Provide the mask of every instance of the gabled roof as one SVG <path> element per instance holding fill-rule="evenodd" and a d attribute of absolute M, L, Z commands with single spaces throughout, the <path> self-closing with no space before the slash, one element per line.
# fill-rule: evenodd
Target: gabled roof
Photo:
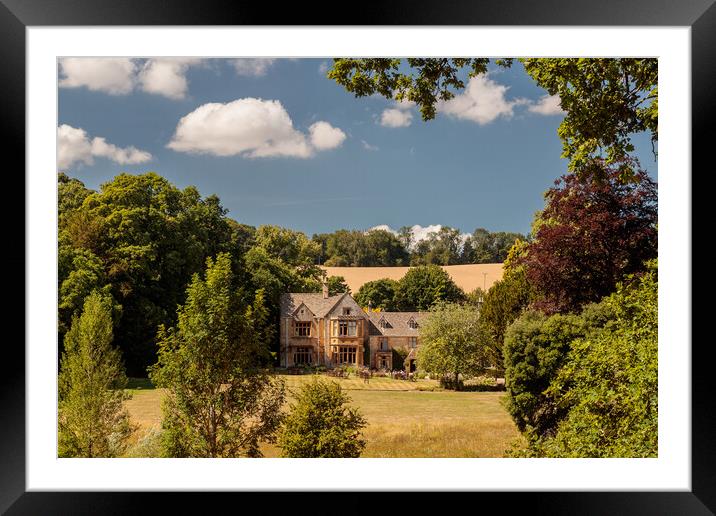
<path fill-rule="evenodd" d="M 281 295 L 280 301 L 281 313 L 281 317 L 291 317 L 299 306 L 303 304 L 317 317 L 325 317 L 342 298 L 345 294 L 341 294 L 324 298 L 322 293 L 286 293 Z"/>
<path fill-rule="evenodd" d="M 427 315 L 426 312 L 368 312 L 369 322 L 369 335 L 402 336 L 418 336 L 418 328 L 411 328 L 408 323 L 412 319 L 420 325 L 420 321 Z M 380 324 L 381 319 L 386 322 L 386 327 L 382 328 Z"/>

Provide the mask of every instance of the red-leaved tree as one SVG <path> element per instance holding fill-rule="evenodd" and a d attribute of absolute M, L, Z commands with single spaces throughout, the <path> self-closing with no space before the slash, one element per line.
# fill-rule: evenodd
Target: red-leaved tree
<path fill-rule="evenodd" d="M 536 226 L 536 234 L 519 261 L 524 264 L 526 276 L 536 295 L 534 307 L 548 314 L 578 311 L 583 304 L 596 301 L 613 292 L 625 275 L 645 270 L 644 262 L 657 256 L 657 185 L 642 169 L 637 172 L 632 181 L 623 182 L 620 177 L 620 162 L 609 166 L 599 163 L 588 174 L 579 178 L 573 174 L 563 175 L 545 195 L 546 205 Z"/>

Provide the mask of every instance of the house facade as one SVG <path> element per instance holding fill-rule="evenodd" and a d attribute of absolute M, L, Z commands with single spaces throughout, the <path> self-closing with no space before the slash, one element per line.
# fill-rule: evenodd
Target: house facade
<path fill-rule="evenodd" d="M 370 368 L 391 370 L 400 364 L 393 364 L 393 349 L 403 349 L 407 355 L 405 362 L 406 369 L 414 371 L 418 341 L 418 327 L 425 314 L 420 312 L 365 312 L 348 293 L 330 296 L 325 286 L 322 293 L 289 293 L 281 295 L 280 340 L 280 366 L 293 367 L 306 364 L 334 367 L 341 365 L 365 366 Z"/>

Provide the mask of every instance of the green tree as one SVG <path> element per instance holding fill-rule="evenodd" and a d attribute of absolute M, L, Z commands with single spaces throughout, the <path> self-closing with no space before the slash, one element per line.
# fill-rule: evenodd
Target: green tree
<path fill-rule="evenodd" d="M 563 157 L 568 158 L 570 171 L 582 172 L 595 157 L 604 157 L 609 164 L 622 160 L 634 150 L 630 137 L 635 133 L 648 131 L 654 144 L 658 138 L 658 62 L 656 58 L 635 59 L 631 58 L 524 58 L 519 60 L 528 74 L 551 95 L 559 95 L 561 108 L 567 112 L 557 132 L 563 143 Z M 414 58 L 405 60 L 390 58 L 338 58 L 326 75 L 357 97 L 379 94 L 389 99 L 416 102 L 424 120 L 436 118 L 438 102 L 448 100 L 465 87 L 464 78 L 487 73 L 489 59 Z M 623 177 L 628 177 L 632 171 L 628 162 L 621 161 Z M 494 64 L 511 67 L 513 59 L 497 59 Z"/>
<path fill-rule="evenodd" d="M 525 277 L 524 271 L 519 270 L 504 275 L 503 279 L 494 283 L 484 296 L 480 311 L 483 324 L 490 337 L 493 348 L 498 358 L 498 366 L 502 367 L 502 353 L 506 329 L 511 325 L 528 305 L 531 298 L 531 291 Z"/>
<path fill-rule="evenodd" d="M 331 296 L 343 293 L 350 293 L 351 291 L 343 276 L 328 276 L 327 281 L 328 289 Z"/>
<path fill-rule="evenodd" d="M 215 260 L 208 258 L 205 279 L 196 274 L 187 290 L 187 302 L 178 309 L 178 327 L 167 329 L 161 325 L 158 334 L 158 362 L 150 369 L 150 376 L 155 385 L 168 389 L 162 407 L 163 455 L 177 457 L 260 457 L 259 442 L 273 442 L 281 421 L 280 412 L 285 396 L 283 382 L 273 379 L 264 368 L 269 355 L 266 319 L 268 315 L 261 290 L 257 292 L 253 304 L 247 306 L 234 286 L 230 255 L 221 252 Z"/>
<path fill-rule="evenodd" d="M 502 232 L 490 232 L 483 228 L 478 228 L 467 238 L 463 247 L 462 258 L 462 263 L 502 263 L 507 257 L 509 250 L 516 241 L 521 239 L 525 239 L 524 235 L 518 233 Z"/>
<path fill-rule="evenodd" d="M 438 265 L 425 265 L 410 268 L 404 277 L 399 280 L 395 298 L 396 307 L 402 311 L 417 311 L 428 310 L 440 301 L 453 302 L 465 301 L 465 294 L 454 282 L 447 272 Z"/>
<path fill-rule="evenodd" d="M 489 344 L 489 339 L 480 322 L 479 311 L 470 305 L 438 304 L 429 314 L 419 328 L 420 344 L 418 351 L 418 364 L 421 369 L 449 380 L 446 384 L 458 390 L 460 389 L 460 376 L 472 376 L 495 362 L 495 356 Z"/>
<path fill-rule="evenodd" d="M 580 315 L 570 314 L 558 314 L 551 316 L 535 311 L 526 311 L 507 328 L 503 349 L 507 394 L 506 405 L 518 428 L 531 440 L 554 433 L 559 422 L 564 416 L 566 410 L 553 402 L 552 398 L 545 392 L 564 364 L 572 342 L 589 335 L 598 330 L 611 319 L 608 306 L 600 305 L 593 305 Z"/>
<path fill-rule="evenodd" d="M 462 238 L 459 229 L 443 226 L 436 232 L 432 232 L 424 239 L 415 244 L 411 256 L 411 265 L 426 265 L 430 264 L 445 265 L 451 265 L 461 263 Z"/>
<path fill-rule="evenodd" d="M 368 424 L 357 409 L 349 406 L 351 400 L 342 390 L 337 382 L 324 380 L 314 377 L 311 381 L 303 385 L 296 395 L 296 401 L 286 418 L 278 439 L 278 445 L 282 450 L 282 456 L 289 457 L 316 458 L 358 458 L 366 444 L 360 430 Z"/>
<path fill-rule="evenodd" d="M 125 393 L 126 379 L 119 350 L 112 346 L 112 301 L 95 290 L 86 297 L 81 315 L 75 316 L 65 338 L 65 349 L 61 359 L 58 381 L 58 452 L 60 457 L 116 457 L 125 450 L 127 440 L 133 431 L 127 411 L 123 407 L 123 403 L 129 396 Z"/>
<path fill-rule="evenodd" d="M 398 282 L 391 279 L 385 278 L 364 283 L 360 288 L 355 296 L 355 300 L 361 307 L 365 308 L 380 309 L 384 311 L 395 311 L 396 307 L 395 301 L 395 297 L 398 286 Z"/>
<path fill-rule="evenodd" d="M 548 435 L 535 444 L 535 454 L 540 456 L 561 457 L 656 457 L 658 452 L 658 290 L 656 264 L 652 261 L 648 272 L 640 277 L 632 277 L 603 302 L 612 310 L 614 321 L 605 330 L 588 337 L 574 341 L 564 364 L 546 392 L 556 405 L 567 412 L 553 437 Z"/>

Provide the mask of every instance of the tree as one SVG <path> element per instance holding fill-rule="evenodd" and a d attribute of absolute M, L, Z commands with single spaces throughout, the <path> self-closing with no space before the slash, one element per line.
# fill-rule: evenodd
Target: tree
<path fill-rule="evenodd" d="M 398 288 L 398 282 L 391 279 L 385 278 L 364 283 L 360 288 L 355 296 L 355 300 L 361 307 L 366 308 L 379 309 L 385 311 L 395 311 L 396 307 L 395 300 L 396 292 Z"/>
<path fill-rule="evenodd" d="M 458 391 L 460 388 L 460 375 L 473 375 L 495 362 L 495 357 L 488 342 L 488 338 L 480 322 L 479 311 L 470 305 L 438 304 L 429 314 L 419 328 L 420 344 L 418 351 L 418 364 L 421 369 L 451 381 L 445 383 Z"/>
<path fill-rule="evenodd" d="M 321 458 L 358 458 L 366 444 L 360 430 L 366 426 L 367 422 L 356 408 L 348 406 L 350 399 L 342 390 L 336 381 L 324 381 L 315 376 L 311 381 L 303 385 L 296 395 L 296 401 L 286 418 L 278 439 L 278 443 L 284 457 Z"/>
<path fill-rule="evenodd" d="M 658 62 L 656 58 L 635 59 L 631 58 L 523 58 L 519 60 L 533 80 L 551 95 L 559 95 L 561 108 L 567 113 L 557 132 L 563 143 L 563 157 L 569 158 L 569 169 L 581 174 L 595 158 L 604 157 L 608 163 L 620 163 L 622 179 L 627 179 L 633 171 L 631 162 L 623 160 L 634 150 L 630 138 L 633 133 L 650 131 L 653 144 L 658 140 Z M 436 118 L 438 102 L 448 100 L 465 87 L 464 77 L 470 78 L 487 72 L 489 59 L 414 58 L 405 60 L 390 58 L 338 58 L 326 75 L 357 97 L 379 94 L 391 100 L 416 102 L 424 120 Z M 494 62 L 499 66 L 511 66 L 514 59 L 499 59 Z"/>
<path fill-rule="evenodd" d="M 327 266 L 389 266 L 404 265 L 408 263 L 409 257 L 408 252 L 397 236 L 390 232 L 382 229 L 372 229 L 368 231 L 348 230 L 338 230 L 333 233 L 313 235 L 313 241 L 321 247 L 320 262 Z"/>
<path fill-rule="evenodd" d="M 602 331 L 573 342 L 564 365 L 545 393 L 554 404 L 567 412 L 553 436 L 545 436 L 534 444 L 534 453 L 539 456 L 560 457 L 656 457 L 658 452 L 658 291 L 656 261 L 650 263 L 648 272 L 639 277 L 632 277 L 604 302 L 612 311 L 614 322 Z"/>
<path fill-rule="evenodd" d="M 511 324 L 506 331 L 503 350 L 507 393 L 506 405 L 519 430 L 525 433 L 528 439 L 532 440 L 554 432 L 558 423 L 564 417 L 565 409 L 557 405 L 545 392 L 564 364 L 572 342 L 596 331 L 610 321 L 609 306 L 593 305 L 581 315 L 569 314 L 558 314 L 549 316 L 537 311 L 527 311 Z"/>
<path fill-rule="evenodd" d="M 531 297 L 531 291 L 523 271 L 518 271 L 505 274 L 501 280 L 492 285 L 484 296 L 480 311 L 482 322 L 491 340 L 492 346 L 498 358 L 498 366 L 502 367 L 502 352 L 504 344 L 504 338 L 506 330 L 529 304 Z"/>
<path fill-rule="evenodd" d="M 493 233 L 483 228 L 478 228 L 467 238 L 463 247 L 462 260 L 463 263 L 500 263 L 505 260 L 510 249 L 517 240 L 525 239 L 524 235 L 518 233 L 500 232 Z"/>
<path fill-rule="evenodd" d="M 546 313 L 577 312 L 584 304 L 597 301 L 613 292 L 617 284 L 627 275 L 644 271 L 645 261 L 657 257 L 657 186 L 641 169 L 635 173 L 635 182 L 621 182 L 619 166 L 604 166 L 603 172 L 586 180 L 579 180 L 573 175 L 563 175 L 545 195 L 546 205 L 541 214 L 533 241 L 529 243 L 523 256 L 515 261 L 524 266 L 527 280 L 534 290 L 535 296 L 534 306 Z"/>
<path fill-rule="evenodd" d="M 60 249 L 69 248 L 67 265 L 61 268 L 61 283 L 70 278 L 66 291 L 72 293 L 75 300 L 81 292 L 86 292 L 91 280 L 98 289 L 108 285 L 116 304 L 122 308 L 115 330 L 115 342 L 122 351 L 130 375 L 146 375 L 146 367 L 155 361 L 154 338 L 158 324 L 174 324 L 176 306 L 184 301 L 186 287 L 193 274 L 202 270 L 205 259 L 222 251 L 240 252 L 238 246 L 234 247 L 234 234 L 227 221 L 226 212 L 216 196 L 201 197 L 194 186 L 179 190 L 154 172 L 140 175 L 120 174 L 102 186 L 98 192 L 86 190 L 78 181 L 59 176 L 61 195 L 59 225 Z M 66 322 L 75 301 L 68 301 L 61 310 L 61 320 Z"/>
<path fill-rule="evenodd" d="M 66 335 L 58 380 L 58 449 L 60 457 L 116 457 L 125 450 L 127 441 L 133 430 L 127 411 L 123 407 L 123 403 L 129 396 L 125 393 L 126 379 L 119 350 L 112 346 L 112 301 L 95 290 L 86 297 L 81 315 L 75 316 Z"/>
<path fill-rule="evenodd" d="M 271 337 L 266 322 L 268 314 L 260 289 L 251 305 L 245 304 L 240 293 L 234 288 L 230 255 L 221 252 L 214 260 L 208 258 L 205 279 L 196 274 L 187 290 L 187 302 L 178 309 L 178 327 L 167 329 L 161 325 L 158 332 L 158 361 L 150 370 L 150 377 L 156 385 L 167 389 L 167 395 L 162 405 L 163 455 L 177 457 L 212 457 L 261 456 L 259 442 L 273 442 L 281 421 L 280 410 L 285 398 L 284 383 L 272 378 L 264 368 L 269 356 L 268 341 Z"/>
<path fill-rule="evenodd" d="M 345 293 L 350 293 L 351 291 L 343 276 L 329 276 L 327 279 L 327 284 L 330 296 Z"/>
<path fill-rule="evenodd" d="M 438 265 L 424 265 L 410 268 L 404 277 L 399 280 L 395 296 L 395 303 L 400 311 L 417 311 L 428 310 L 440 301 L 453 302 L 463 301 L 465 297 L 464 293 L 454 282 L 447 272 Z"/>
<path fill-rule="evenodd" d="M 445 226 L 441 226 L 437 232 L 432 232 L 424 239 L 420 241 L 414 246 L 411 259 L 411 265 L 427 265 L 431 264 L 444 265 L 451 265 L 460 263 L 462 246 L 462 238 L 459 230 Z"/>

